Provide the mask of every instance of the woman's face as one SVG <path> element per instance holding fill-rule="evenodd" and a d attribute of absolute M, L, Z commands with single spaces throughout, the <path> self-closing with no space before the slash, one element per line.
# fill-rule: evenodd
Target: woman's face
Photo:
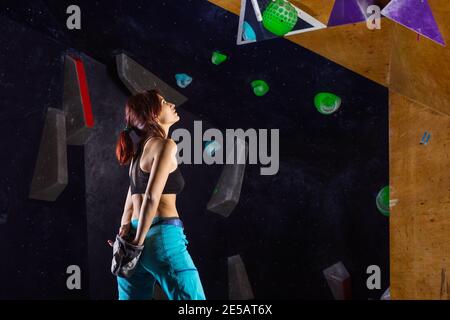
<path fill-rule="evenodd" d="M 177 113 L 174 104 L 169 102 L 165 100 L 165 98 L 160 95 L 158 95 L 160 99 L 160 102 L 162 106 L 161 111 L 158 117 L 160 123 L 170 125 L 178 121 L 179 121 L 180 118 Z"/>

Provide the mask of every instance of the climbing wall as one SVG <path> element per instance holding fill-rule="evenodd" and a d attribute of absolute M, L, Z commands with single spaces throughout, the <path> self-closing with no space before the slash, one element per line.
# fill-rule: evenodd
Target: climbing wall
<path fill-rule="evenodd" d="M 392 299 L 447 299 L 447 276 L 449 265 L 449 247 L 450 221 L 448 217 L 450 198 L 450 184 L 448 148 L 450 133 L 449 108 L 448 103 L 450 96 L 450 68 L 446 67 L 450 57 L 450 48 L 432 41 L 386 18 L 381 18 L 381 30 L 369 30 L 364 22 L 333 27 L 287 37 L 287 39 L 319 54 L 390 89 L 390 158 L 391 215 L 390 219 L 391 291 Z M 450 43 L 450 2 L 443 0 L 428 0 L 429 4 L 445 43 Z M 335 0 L 307 0 L 301 1 L 290 1 L 320 21 L 326 23 L 334 5 Z M 241 0 L 208 0 L 213 3 L 239 15 Z M 379 2 L 386 5 L 388 0 Z"/>
<path fill-rule="evenodd" d="M 364 76 L 382 85 L 387 85 L 388 81 L 390 43 L 389 39 L 389 32 L 379 32 L 379 30 L 369 31 L 366 26 L 365 22 L 332 27 L 287 37 L 285 38 L 297 44 L 323 56 L 330 60 Z M 334 0 L 322 0 L 318 1 L 314 0 L 295 0 L 290 2 L 295 5 L 326 25 L 334 4 Z M 211 2 L 238 15 L 239 15 L 241 0 L 208 0 Z M 382 19 L 382 28 L 389 30 L 393 24 L 388 19 Z"/>
<path fill-rule="evenodd" d="M 447 290 L 446 279 L 441 279 L 443 273 L 450 271 L 450 216 L 450 176 L 448 172 L 450 165 L 449 149 L 450 143 L 450 117 L 425 106 L 418 104 L 402 95 L 390 92 L 390 170 L 391 200 L 392 204 L 390 221 L 391 271 L 391 294 L 394 299 L 448 299 L 447 294 L 441 294 L 441 290 Z"/>
<path fill-rule="evenodd" d="M 450 107 L 448 104 L 450 97 L 450 70 L 447 63 L 450 59 L 450 24 L 448 18 L 450 14 L 450 2 L 446 1 L 429 1 L 431 7 L 434 15 L 447 44 L 445 47 L 438 44 L 418 35 L 399 25 L 395 25 L 392 29 L 392 44 L 391 56 L 390 89 L 406 96 L 429 107 L 446 114 L 450 116 Z"/>
<path fill-rule="evenodd" d="M 107 8 L 90 1 L 83 2 L 83 30 L 66 32 L 66 9 L 69 1 L 25 0 L 21 2 L 6 0 L 0 12 L 14 20 L 0 19 L 4 31 L 0 36 L 4 49 L 5 73 L 2 78 L 5 111 L 2 116 L 4 139 L 5 154 L 0 195 L 0 248 L 9 258 L 0 264 L 1 298 L 78 298 L 109 299 L 116 297 L 114 278 L 109 274 L 110 250 L 105 241 L 116 233 L 127 185 L 127 168 L 119 168 L 113 153 L 118 132 L 123 128 L 123 108 L 126 98 L 148 73 L 129 79 L 129 65 L 117 64 L 117 50 L 124 52 L 170 86 L 176 86 L 174 74 L 187 71 L 194 79 L 190 86 L 178 89 L 188 100 L 182 105 L 180 126 L 192 131 L 193 121 L 209 119 L 223 128 L 280 128 L 280 169 L 278 175 L 261 177 L 258 166 L 246 166 L 245 178 L 241 179 L 240 171 L 208 166 L 187 166 L 181 168 L 188 186 L 178 202 L 190 241 L 189 249 L 201 274 L 207 296 L 211 299 L 237 298 L 242 299 L 280 298 L 297 299 L 350 298 L 345 288 L 351 278 L 352 298 L 378 299 L 391 282 L 393 299 L 414 298 L 448 299 L 448 210 L 449 196 L 447 143 L 449 135 L 447 102 L 449 93 L 448 48 L 435 43 L 383 17 L 381 30 L 368 30 L 364 22 L 333 27 L 247 46 L 236 46 L 237 16 L 229 14 L 213 3 L 238 14 L 241 0 L 190 1 L 185 7 L 174 1 L 156 2 L 150 6 L 119 6 L 120 0 L 112 0 Z M 65 110 L 67 123 L 75 123 L 78 130 L 88 129 L 89 134 L 69 143 L 67 150 L 68 184 L 54 202 L 28 199 L 28 192 L 36 165 L 46 112 L 52 108 Z M 391 220 L 377 212 L 375 198 L 379 189 L 388 183 L 387 152 L 387 87 L 390 87 L 390 151 Z M 325 116 L 314 109 L 312 102 L 317 91 L 327 89 L 342 97 L 342 108 L 333 116 Z M 291 0 L 296 5 L 326 25 L 337 0 Z M 444 39 L 448 42 L 450 5 L 443 0 L 429 0 Z M 68 260 L 81 266 L 83 276 L 82 291 L 67 291 L 65 272 Z M 368 263 L 382 266 L 382 288 L 375 292 L 366 289 Z M 92 127 L 86 120 L 79 88 L 80 82 L 89 87 L 96 124 Z M 76 48 L 86 66 L 84 78 L 74 66 L 66 73 L 64 61 L 69 48 Z M 255 79 L 265 79 L 271 90 L 263 98 L 250 88 Z M 219 65 L 211 61 L 211 52 L 221 49 L 230 59 Z M 221 181 L 235 181 L 232 197 L 220 193 Z M 391 271 L 388 264 L 388 232 L 390 226 Z M 229 179 L 234 172 L 239 179 Z"/>
<path fill-rule="evenodd" d="M 391 199 L 398 199 L 398 204 L 392 208 L 390 229 L 391 255 L 391 294 L 393 299 L 448 299 L 446 273 L 449 268 L 450 248 L 449 244 L 450 224 L 449 214 L 450 198 L 449 152 L 450 132 L 450 109 L 447 102 L 450 94 L 450 69 L 445 67 L 448 63 L 450 49 L 422 37 L 399 25 L 392 27 L 392 39 L 390 83 L 390 159 Z M 450 25 L 447 18 L 450 13 L 450 2 L 431 0 L 429 4 L 447 44 L 450 43 Z M 429 142 L 421 145 L 422 139 Z"/>

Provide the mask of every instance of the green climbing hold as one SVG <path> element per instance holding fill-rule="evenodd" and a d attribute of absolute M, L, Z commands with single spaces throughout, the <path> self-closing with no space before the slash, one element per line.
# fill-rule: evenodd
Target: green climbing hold
<path fill-rule="evenodd" d="M 297 12 L 291 3 L 285 0 L 273 0 L 268 4 L 263 13 L 263 26 L 269 31 L 278 36 L 283 36 L 292 30 L 296 24 L 298 19 Z"/>
<path fill-rule="evenodd" d="M 314 99 L 314 103 L 317 109 L 320 113 L 325 115 L 329 115 L 337 111 L 339 108 L 341 104 L 341 98 L 334 94 L 326 92 L 321 92 L 316 95 Z"/>
<path fill-rule="evenodd" d="M 376 198 L 376 205 L 378 209 L 383 215 L 388 216 L 389 216 L 390 212 L 389 207 L 389 186 L 386 186 L 380 190 Z"/>
<path fill-rule="evenodd" d="M 251 85 L 253 89 L 254 94 L 257 96 L 263 96 L 269 91 L 269 87 L 267 83 L 263 80 L 255 80 L 251 82 Z"/>
<path fill-rule="evenodd" d="M 212 56 L 211 60 L 213 64 L 218 65 L 222 63 L 228 59 L 227 55 L 224 54 L 219 52 L 220 51 L 214 51 L 212 55 Z"/>

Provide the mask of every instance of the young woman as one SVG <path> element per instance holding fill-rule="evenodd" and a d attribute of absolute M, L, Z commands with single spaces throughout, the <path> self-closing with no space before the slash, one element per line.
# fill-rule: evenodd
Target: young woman
<path fill-rule="evenodd" d="M 145 245 L 134 273 L 130 278 L 117 277 L 120 300 L 152 299 L 156 280 L 169 299 L 205 300 L 205 296 L 198 272 L 186 247 L 188 242 L 176 206 L 176 195 L 182 191 L 185 183 L 177 164 L 176 154 L 177 146 L 173 140 L 168 138 L 169 127 L 180 119 L 173 104 L 165 100 L 158 90 L 147 90 L 130 97 L 125 106 L 125 115 L 126 127 L 120 134 L 116 148 L 116 155 L 121 166 L 130 164 L 130 185 L 123 212 L 119 234 L 122 238 L 126 236 L 133 245 Z M 140 139 L 135 153 L 133 141 L 130 136 L 131 131 L 135 132 Z"/>

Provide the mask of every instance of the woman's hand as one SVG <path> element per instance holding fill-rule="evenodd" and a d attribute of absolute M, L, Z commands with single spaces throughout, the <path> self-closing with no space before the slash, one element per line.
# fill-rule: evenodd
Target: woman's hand
<path fill-rule="evenodd" d="M 130 242 L 129 243 L 135 246 L 139 246 L 143 244 L 141 244 L 140 245 L 138 240 L 134 240 Z M 107 241 L 110 246 L 112 247 L 114 246 L 114 242 L 111 240 L 109 240 Z"/>
<path fill-rule="evenodd" d="M 120 237 L 124 238 L 129 233 L 130 229 L 130 224 L 129 222 L 125 224 L 122 224 L 120 228 L 119 229 L 119 233 L 118 233 Z"/>
<path fill-rule="evenodd" d="M 126 237 L 129 233 L 130 229 L 130 223 L 125 223 L 127 224 L 122 224 L 119 229 L 118 235 L 122 238 Z M 113 247 L 115 241 L 109 240 L 107 241 L 110 246 Z"/>
<path fill-rule="evenodd" d="M 139 243 L 139 240 L 138 239 L 135 239 L 129 243 L 135 246 L 139 246 L 143 244 L 144 243 Z"/>

